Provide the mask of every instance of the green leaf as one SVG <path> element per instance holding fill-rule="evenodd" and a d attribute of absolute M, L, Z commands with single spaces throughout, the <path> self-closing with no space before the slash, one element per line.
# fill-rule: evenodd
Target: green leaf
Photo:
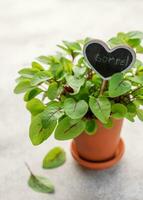
<path fill-rule="evenodd" d="M 128 45 L 134 48 L 135 47 L 136 47 L 140 44 L 141 40 L 142 38 L 143 40 L 143 33 L 138 31 L 133 31 L 131 32 L 126 33 L 120 32 L 118 33 L 116 37 L 111 38 L 108 42 L 111 47 L 115 47 L 115 46 L 123 44 Z"/>
<path fill-rule="evenodd" d="M 130 121 L 133 122 L 135 121 L 134 118 L 136 115 L 136 113 L 127 112 L 125 117 Z"/>
<path fill-rule="evenodd" d="M 134 39 L 143 39 L 143 32 L 137 31 L 130 31 L 132 32 L 128 32 L 127 35 L 129 38 Z"/>
<path fill-rule="evenodd" d="M 46 95 L 46 97 L 47 95 L 50 100 L 54 100 L 58 95 L 58 86 L 57 82 L 52 82 L 54 83 L 49 84 L 48 90 L 47 90 Z"/>
<path fill-rule="evenodd" d="M 105 124 L 103 124 L 105 128 L 112 128 L 113 126 L 113 122 L 111 118 L 109 118 L 107 123 Z"/>
<path fill-rule="evenodd" d="M 35 69 L 42 71 L 44 70 L 44 67 L 40 64 L 34 61 L 33 63 L 32 61 L 32 68 Z"/>
<path fill-rule="evenodd" d="M 122 43 L 127 41 L 129 38 L 126 33 L 122 32 L 118 32 L 120 33 L 117 33 L 117 37 L 122 41 Z"/>
<path fill-rule="evenodd" d="M 50 79 L 51 77 L 51 75 L 49 71 L 38 71 L 40 72 L 36 73 L 34 77 L 32 78 L 31 83 L 32 86 L 35 86 Z"/>
<path fill-rule="evenodd" d="M 74 94 L 77 94 L 79 91 L 82 85 L 84 84 L 85 80 L 86 79 L 82 78 L 79 79 L 71 75 L 69 76 L 67 76 L 66 79 L 68 85 L 72 88 L 73 88 L 74 92 Z"/>
<path fill-rule="evenodd" d="M 143 87 L 141 88 L 136 88 L 134 92 L 132 92 L 133 97 L 134 96 L 137 96 L 138 99 L 139 96 L 143 96 Z"/>
<path fill-rule="evenodd" d="M 39 59 L 38 60 L 43 63 L 50 65 L 57 63 L 59 63 L 59 60 L 57 56 L 41 56 L 37 58 Z"/>
<path fill-rule="evenodd" d="M 143 46 L 142 45 L 138 45 L 136 48 L 136 53 L 141 53 L 142 55 L 143 51 Z"/>
<path fill-rule="evenodd" d="M 74 66 L 73 69 L 74 74 L 76 77 L 80 77 L 84 75 L 86 71 L 86 67 L 82 67 Z"/>
<path fill-rule="evenodd" d="M 43 160 L 43 168 L 45 169 L 49 169 L 58 167 L 64 164 L 66 160 L 66 155 L 64 150 L 60 147 L 55 147 L 49 151 L 46 155 Z"/>
<path fill-rule="evenodd" d="M 29 68 L 25 68 L 21 69 L 18 73 L 23 77 L 27 78 L 31 78 L 40 70 Z"/>
<path fill-rule="evenodd" d="M 26 78 L 22 76 L 21 76 L 17 78 L 16 77 L 16 82 L 17 84 L 23 81 L 27 80 L 31 81 L 31 78 Z"/>
<path fill-rule="evenodd" d="M 24 101 L 29 101 L 34 98 L 34 97 L 38 95 L 42 92 L 44 91 L 39 88 L 34 88 L 29 90 L 25 93 L 24 97 Z"/>
<path fill-rule="evenodd" d="M 134 122 L 135 120 L 134 119 L 136 115 L 137 106 L 133 103 L 132 102 L 128 104 L 127 107 L 127 112 L 125 116 L 129 121 Z"/>
<path fill-rule="evenodd" d="M 118 103 L 114 104 L 113 104 L 111 109 L 112 113 L 112 117 L 116 119 L 124 118 L 127 112 L 127 108 L 122 104 Z"/>
<path fill-rule="evenodd" d="M 112 48 L 118 45 L 125 44 L 126 44 L 126 41 L 118 37 L 115 37 L 111 38 L 108 42 L 108 43 L 110 46 Z"/>
<path fill-rule="evenodd" d="M 143 65 L 142 61 L 141 61 L 137 59 L 136 60 L 134 66 L 138 68 L 142 66 L 143 66 Z"/>
<path fill-rule="evenodd" d="M 66 117 L 60 121 L 55 131 L 55 138 L 58 140 L 68 140 L 74 138 L 78 136 L 84 131 L 85 127 L 85 122 L 81 120 L 77 119 L 79 120 L 73 120 L 68 117 Z"/>
<path fill-rule="evenodd" d="M 134 76 L 132 77 L 128 77 L 129 80 L 136 83 L 141 84 L 143 84 L 143 76 Z"/>
<path fill-rule="evenodd" d="M 127 106 L 127 111 L 131 113 L 136 113 L 136 108 L 135 104 L 131 102 L 132 103 L 128 103 Z"/>
<path fill-rule="evenodd" d="M 138 31 L 132 31 L 134 32 L 122 33 L 124 32 L 119 32 L 116 37 L 111 38 L 108 42 L 111 47 L 115 47 L 115 46 L 123 44 L 128 45 L 134 48 L 136 48 L 139 44 L 140 46 L 141 40 L 142 38 L 143 40 L 143 33 Z"/>
<path fill-rule="evenodd" d="M 77 67 L 85 66 L 84 65 L 85 63 L 85 59 L 83 55 L 82 57 L 80 57 L 77 63 Z"/>
<path fill-rule="evenodd" d="M 93 39 L 89 37 L 85 37 L 87 38 L 84 38 L 84 40 L 79 40 L 81 41 L 81 45 L 82 43 L 83 45 L 90 41 L 91 40 Z"/>
<path fill-rule="evenodd" d="M 20 81 L 15 88 L 14 91 L 15 94 L 18 94 L 26 92 L 27 90 L 32 88 L 32 87 L 30 83 L 31 81 L 27 79 Z"/>
<path fill-rule="evenodd" d="M 51 65 L 49 70 L 50 70 L 51 73 L 55 80 L 56 79 L 58 81 L 60 81 L 64 79 L 65 75 L 65 73 L 62 65 L 60 64 L 62 63 L 56 63 L 58 64 L 53 64 Z"/>
<path fill-rule="evenodd" d="M 92 77 L 92 81 L 94 85 L 98 88 L 101 87 L 102 81 L 102 79 L 96 74 L 95 73 Z"/>
<path fill-rule="evenodd" d="M 56 121 L 62 116 L 63 116 L 64 113 L 60 104 L 60 103 L 55 101 L 54 103 L 54 101 L 49 103 L 48 103 L 47 107 L 42 114 L 41 119 L 42 117 L 41 121 L 42 119 L 42 124 L 43 128 L 48 128 L 48 125 L 49 127 L 51 122 L 52 124 L 52 120 L 53 121 L 57 120 Z"/>
<path fill-rule="evenodd" d="M 53 193 L 54 191 L 54 187 L 50 180 L 48 178 L 40 176 L 35 175 L 31 172 L 30 172 L 31 174 L 28 181 L 28 184 L 30 188 L 37 192 L 46 193 Z"/>
<path fill-rule="evenodd" d="M 73 51 L 77 50 L 81 50 L 81 49 L 80 45 L 76 42 L 73 42 L 63 41 L 64 45 L 69 49 Z"/>
<path fill-rule="evenodd" d="M 130 91 L 131 89 L 131 83 L 128 81 L 124 80 L 124 77 L 122 73 L 117 73 L 115 74 L 111 77 L 111 78 L 109 82 L 109 96 L 111 97 L 115 97 L 120 96 Z"/>
<path fill-rule="evenodd" d="M 52 118 L 49 119 L 49 122 L 45 129 L 42 123 L 42 113 L 41 113 L 37 115 L 33 118 L 32 117 L 32 121 L 30 125 L 29 134 L 31 141 L 33 145 L 38 145 L 42 143 L 44 141 L 51 135 L 55 128 L 57 123 L 57 120 Z"/>
<path fill-rule="evenodd" d="M 64 102 L 64 108 L 65 112 L 70 118 L 74 119 L 78 119 L 83 117 L 86 113 L 88 109 L 88 104 L 83 100 L 81 100 L 77 102 L 73 99 L 71 98 L 67 98 Z"/>
<path fill-rule="evenodd" d="M 88 135 L 92 135 L 96 134 L 96 131 L 98 127 L 96 122 L 95 119 L 90 119 L 86 121 L 86 125 L 85 129 Z"/>
<path fill-rule="evenodd" d="M 140 120 L 143 121 L 143 110 L 141 109 L 137 109 L 137 115 Z"/>
<path fill-rule="evenodd" d="M 142 106 L 143 104 L 143 100 L 141 99 L 135 98 L 137 99 L 133 100 L 134 105 L 135 103 L 136 108 L 139 108 L 141 104 Z"/>
<path fill-rule="evenodd" d="M 110 115 L 111 109 L 111 104 L 109 100 L 105 97 L 100 97 L 96 98 L 92 96 L 91 96 L 89 100 L 89 105 L 91 110 L 96 117 L 103 123 L 107 123 Z"/>
<path fill-rule="evenodd" d="M 141 42 L 140 39 L 129 39 L 127 43 L 129 43 L 127 44 L 133 48 L 137 47 L 140 43 Z"/>
<path fill-rule="evenodd" d="M 67 48 L 62 45 L 57 45 L 59 48 L 63 50 L 69 54 L 71 54 L 71 51 Z"/>
<path fill-rule="evenodd" d="M 143 100 L 143 95 L 139 95 L 135 97 L 137 98 L 135 99 Z"/>
<path fill-rule="evenodd" d="M 72 68 L 73 64 L 72 61 L 71 61 L 68 59 L 64 57 L 61 57 L 60 61 L 62 65 L 65 72 L 71 73 L 72 72 Z"/>
<path fill-rule="evenodd" d="M 81 100 L 81 99 L 86 101 L 87 103 L 89 101 L 90 89 L 90 88 L 89 84 L 85 84 L 84 87 L 81 87 L 80 92 L 78 94 L 74 95 L 74 97 L 76 100 L 77 101 Z"/>
<path fill-rule="evenodd" d="M 34 116 L 38 114 L 44 110 L 45 108 L 44 104 L 38 99 L 34 98 L 33 99 L 27 102 L 26 107 L 30 112 L 30 113 Z"/>

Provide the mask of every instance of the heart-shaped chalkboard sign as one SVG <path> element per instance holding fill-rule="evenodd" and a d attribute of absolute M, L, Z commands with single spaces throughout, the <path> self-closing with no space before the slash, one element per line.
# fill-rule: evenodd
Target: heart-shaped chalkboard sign
<path fill-rule="evenodd" d="M 130 68 L 131 68 L 135 61 L 136 56 L 134 50 L 127 46 L 123 45 L 118 46 L 112 49 L 108 49 L 110 48 L 103 42 L 99 40 L 92 40 L 85 44 L 83 52 L 87 62 L 90 67 L 94 70 L 104 79 L 109 79 L 112 75 L 116 73 L 125 71 Z"/>

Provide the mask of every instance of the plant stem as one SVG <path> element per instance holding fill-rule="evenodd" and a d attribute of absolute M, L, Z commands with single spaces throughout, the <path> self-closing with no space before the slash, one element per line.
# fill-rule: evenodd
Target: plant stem
<path fill-rule="evenodd" d="M 45 92 L 42 97 L 42 101 L 44 101 L 46 97 Z"/>
<path fill-rule="evenodd" d="M 107 80 L 103 80 L 100 91 L 100 95 L 99 93 L 100 97 L 103 93 L 107 85 L 108 80 L 107 82 Z"/>
<path fill-rule="evenodd" d="M 74 56 L 73 52 L 71 52 L 72 62 L 74 62 Z"/>
<path fill-rule="evenodd" d="M 28 163 L 25 162 L 25 164 L 27 168 L 31 175 L 34 175 L 29 166 Z"/>
<path fill-rule="evenodd" d="M 87 75 L 87 79 L 90 80 L 91 79 L 93 74 L 92 75 L 92 70 L 90 69 L 88 69 Z"/>
<path fill-rule="evenodd" d="M 142 88 L 143 88 L 143 86 L 139 86 L 141 87 L 138 87 L 125 95 L 122 95 L 125 97 L 129 95 L 131 95 L 138 90 Z"/>
<path fill-rule="evenodd" d="M 139 86 L 141 87 L 138 87 L 131 92 L 130 94 L 131 94 L 142 88 L 143 88 L 143 86 Z"/>

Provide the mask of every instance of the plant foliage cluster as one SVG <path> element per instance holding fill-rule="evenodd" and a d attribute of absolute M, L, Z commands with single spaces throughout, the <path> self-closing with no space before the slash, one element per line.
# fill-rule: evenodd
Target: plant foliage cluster
<path fill-rule="evenodd" d="M 90 38 L 73 42 L 63 41 L 62 45 L 58 45 L 61 51 L 54 55 L 38 57 L 36 61 L 32 62 L 31 66 L 22 69 L 18 72 L 20 76 L 18 77 L 16 86 L 14 90 L 15 94 L 24 93 L 24 100 L 26 103 L 26 108 L 31 112 L 31 122 L 29 132 L 30 138 L 34 146 L 35 145 L 39 145 L 49 137 L 53 132 L 56 139 L 61 140 L 67 140 L 78 136 L 85 130 L 89 135 L 94 134 L 97 128 L 96 119 L 100 120 L 106 128 L 110 128 L 113 124 L 113 119 L 127 118 L 129 120 L 133 122 L 136 116 L 143 121 L 143 111 L 140 106 L 143 105 L 143 65 L 142 61 L 138 59 L 138 55 L 143 53 L 143 48 L 142 43 L 143 37 L 143 33 L 138 31 L 133 31 L 126 33 L 118 33 L 116 37 L 111 38 L 108 43 L 111 48 L 117 45 L 123 44 L 128 45 L 134 49 L 137 55 L 136 61 L 133 67 L 126 72 L 114 74 L 108 82 L 102 94 L 100 94 L 102 80 L 87 64 L 83 56 L 83 47 L 86 42 L 90 40 Z"/>

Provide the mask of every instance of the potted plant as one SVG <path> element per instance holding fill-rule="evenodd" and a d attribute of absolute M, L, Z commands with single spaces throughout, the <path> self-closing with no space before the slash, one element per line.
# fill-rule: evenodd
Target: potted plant
<path fill-rule="evenodd" d="M 124 145 L 123 141 L 120 137 L 120 133 L 124 118 L 126 118 L 133 123 L 136 116 L 143 121 L 143 111 L 140 106 L 143 105 L 143 63 L 137 58 L 134 66 L 125 72 L 115 73 L 104 85 L 102 78 L 89 67 L 83 55 L 83 47 L 91 38 L 85 38 L 87 39 L 71 42 L 63 41 L 62 45 L 57 46 L 62 50 L 54 55 L 46 56 L 41 56 L 32 62 L 31 66 L 27 68 L 23 68 L 18 72 L 20 76 L 16 80 L 17 84 L 14 90 L 15 94 L 24 93 L 24 100 L 26 103 L 26 108 L 31 112 L 31 122 L 29 130 L 29 136 L 33 145 L 38 145 L 47 140 L 52 133 L 57 140 L 66 140 L 73 139 L 71 150 L 73 157 L 82 165 L 89 168 L 100 169 L 109 167 L 118 162 L 124 152 Z M 108 41 L 108 45 L 112 48 L 118 45 L 123 44 L 129 46 L 135 50 L 136 54 L 143 53 L 143 47 L 141 44 L 143 37 L 143 33 L 138 31 L 134 31 L 126 33 L 119 33 Z"/>

